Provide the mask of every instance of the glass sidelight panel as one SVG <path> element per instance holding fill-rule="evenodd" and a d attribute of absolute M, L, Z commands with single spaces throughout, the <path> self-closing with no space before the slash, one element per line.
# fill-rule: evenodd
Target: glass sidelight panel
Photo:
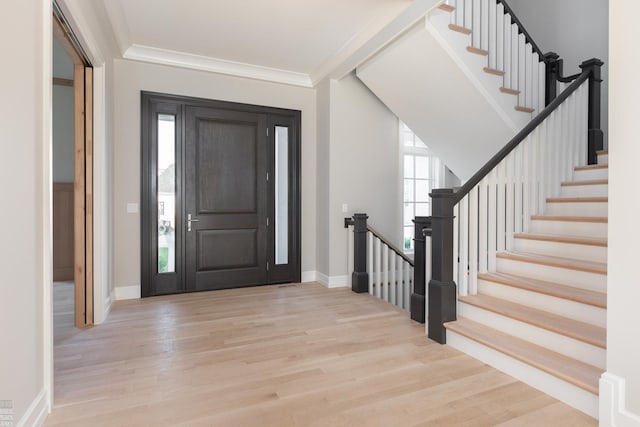
<path fill-rule="evenodd" d="M 176 216 L 175 212 L 176 196 L 176 172 L 175 168 L 176 150 L 176 138 L 175 131 L 176 119 L 175 115 L 158 114 L 157 121 L 158 138 L 157 143 L 157 173 L 158 233 L 157 237 L 158 247 L 158 273 L 171 273 L 175 272 L 176 247 L 175 242 L 175 228 Z"/>
<path fill-rule="evenodd" d="M 289 127 L 275 126 L 275 227 L 275 264 L 288 264 L 288 214 L 289 208 L 288 204 L 289 200 L 288 193 L 288 165 Z"/>

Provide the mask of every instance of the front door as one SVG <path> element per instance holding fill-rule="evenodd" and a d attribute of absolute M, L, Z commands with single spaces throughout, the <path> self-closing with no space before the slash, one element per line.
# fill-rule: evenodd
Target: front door
<path fill-rule="evenodd" d="M 186 169 L 185 173 L 186 233 L 186 289 L 191 290 L 207 290 L 267 283 L 267 155 L 266 114 L 233 111 L 210 108 L 187 106 L 186 111 Z"/>
<path fill-rule="evenodd" d="M 142 198 L 141 203 L 142 251 L 142 296 L 221 289 L 276 283 L 300 281 L 300 112 L 289 110 L 149 93 L 142 93 Z"/>

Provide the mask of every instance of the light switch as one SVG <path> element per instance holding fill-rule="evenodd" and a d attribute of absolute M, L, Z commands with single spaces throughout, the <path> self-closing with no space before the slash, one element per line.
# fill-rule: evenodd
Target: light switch
<path fill-rule="evenodd" d="M 348 211 L 348 204 L 344 203 L 342 205 L 342 211 L 343 213 L 347 213 Z"/>
<path fill-rule="evenodd" d="M 127 213 L 138 213 L 138 204 L 136 203 L 127 203 Z"/>

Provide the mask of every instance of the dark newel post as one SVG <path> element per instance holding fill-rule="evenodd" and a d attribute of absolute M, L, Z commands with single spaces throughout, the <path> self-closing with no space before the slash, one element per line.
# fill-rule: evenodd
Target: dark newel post
<path fill-rule="evenodd" d="M 354 270 L 352 274 L 352 291 L 358 293 L 368 292 L 368 281 L 369 281 L 366 262 L 367 262 L 367 221 L 368 215 L 364 213 L 357 213 L 353 215 L 354 235 Z"/>
<path fill-rule="evenodd" d="M 557 84 L 558 78 L 561 74 L 562 70 L 562 60 L 559 59 L 559 55 L 554 52 L 550 52 L 544 55 L 544 60 L 546 65 L 545 82 L 545 106 L 549 105 L 557 96 Z"/>
<path fill-rule="evenodd" d="M 588 164 L 597 164 L 597 151 L 603 149 L 603 132 L 601 128 L 601 68 L 604 63 L 596 58 L 594 58 L 583 62 L 580 66 L 583 71 L 590 70 L 589 82 L 588 103 Z"/>
<path fill-rule="evenodd" d="M 425 290 L 426 286 L 425 267 L 425 238 L 423 232 L 424 229 L 430 228 L 431 222 L 430 217 L 420 216 L 416 216 L 414 220 L 414 275 L 413 279 L 414 289 L 410 299 L 410 307 L 411 319 L 421 323 L 425 323 Z"/>
<path fill-rule="evenodd" d="M 457 296 L 456 285 L 453 279 L 454 258 L 453 247 L 453 232 L 455 197 L 454 189 L 435 189 L 430 195 L 432 199 L 431 235 L 432 249 L 432 274 L 428 289 L 428 338 L 442 344 L 446 344 L 446 331 L 443 324 L 447 322 L 456 320 L 456 300 Z"/>

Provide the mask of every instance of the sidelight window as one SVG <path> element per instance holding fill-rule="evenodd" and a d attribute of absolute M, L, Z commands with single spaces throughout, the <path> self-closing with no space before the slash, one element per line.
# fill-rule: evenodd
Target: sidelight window
<path fill-rule="evenodd" d="M 159 114 L 157 118 L 157 181 L 158 225 L 157 229 L 158 255 L 158 273 L 175 273 L 175 261 L 176 257 L 175 250 L 175 236 L 176 216 L 175 212 L 176 200 L 176 134 L 175 129 L 176 119 L 175 115 Z"/>

